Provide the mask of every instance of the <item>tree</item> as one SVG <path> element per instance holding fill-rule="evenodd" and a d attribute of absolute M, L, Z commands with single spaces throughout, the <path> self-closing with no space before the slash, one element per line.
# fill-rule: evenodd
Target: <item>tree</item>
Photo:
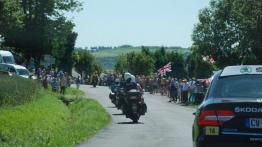
<path fill-rule="evenodd" d="M 131 65 L 128 65 L 134 68 L 130 69 L 132 73 L 136 74 L 137 75 L 143 75 L 147 76 L 151 74 L 153 72 L 154 68 L 154 62 L 155 62 L 153 58 L 152 56 L 151 58 L 151 56 L 144 53 L 136 53 L 134 57 L 134 60 L 131 60 L 134 62 L 127 62 Z"/>
<path fill-rule="evenodd" d="M 128 71 L 134 74 L 139 75 L 150 75 L 154 72 L 155 72 L 160 68 L 167 64 L 168 62 L 172 62 L 172 71 L 167 75 L 171 76 L 175 76 L 179 78 L 185 77 L 186 74 L 184 61 L 183 56 L 183 55 L 176 52 L 166 52 L 165 48 L 163 47 L 159 49 L 154 52 L 150 52 L 149 48 L 143 47 L 142 48 L 141 52 L 131 52 L 124 55 L 122 55 L 117 58 L 117 62 L 115 66 L 115 70 L 121 73 Z"/>
<path fill-rule="evenodd" d="M 96 73 L 98 73 L 100 75 L 101 74 L 103 70 L 102 65 L 98 62 L 95 61 L 92 65 L 91 72 L 91 74 Z"/>
<path fill-rule="evenodd" d="M 103 70 L 103 69 L 101 65 L 96 61 L 94 55 L 93 57 L 92 53 L 86 50 L 81 50 L 73 53 L 73 57 L 72 57 L 74 62 L 74 66 L 77 72 L 79 72 L 82 76 L 85 75 L 85 79 L 88 75 L 90 77 L 93 73 L 97 72 L 99 75 Z"/>
<path fill-rule="evenodd" d="M 13 29 L 20 28 L 23 26 L 23 22 L 24 16 L 23 12 L 19 4 L 19 0 L 1 0 L 0 3 L 0 33 L 3 34 L 7 32 L 12 30 Z"/>
<path fill-rule="evenodd" d="M 17 52 L 23 53 L 27 59 L 34 57 L 39 65 L 41 56 L 44 54 L 50 54 L 54 56 L 59 60 L 70 55 L 65 55 L 68 49 L 67 48 L 70 41 L 74 41 L 69 37 L 75 36 L 73 30 L 74 24 L 66 19 L 64 16 L 65 12 L 77 10 L 81 8 L 81 4 L 76 0 L 64 1 L 66 0 L 54 0 L 50 1 L 44 0 L 2 0 L 0 3 L 0 33 L 4 38 L 4 45 L 7 46 L 15 47 Z"/>
<path fill-rule="evenodd" d="M 127 71 L 128 71 L 127 62 L 127 60 L 126 55 L 121 55 L 117 57 L 117 60 L 115 66 L 115 71 L 119 73 L 123 73 Z"/>
<path fill-rule="evenodd" d="M 155 70 L 157 70 L 165 65 L 169 62 L 170 62 L 167 56 L 167 55 L 166 51 L 164 47 L 159 48 L 161 49 L 155 51 L 154 55 L 155 63 Z"/>
<path fill-rule="evenodd" d="M 199 46 L 198 52 L 202 55 L 211 57 L 215 60 L 218 67 L 223 67 L 228 65 L 237 64 L 251 64 L 262 63 L 262 48 L 261 40 L 262 10 L 261 8 L 262 4 L 262 0 L 253 0 L 252 2 L 245 0 L 212 0 L 210 3 L 210 7 L 203 9 L 199 14 L 199 23 L 195 27 L 193 33 L 193 37 L 194 45 Z"/>
<path fill-rule="evenodd" d="M 23 19 L 24 21 L 25 16 L 21 7 L 19 3 L 19 0 L 1 0 L 0 3 L 0 35 L 4 38 L 3 42 L 5 43 L 6 40 L 8 40 L 8 38 L 15 38 L 15 37 L 21 28 L 22 29 L 24 26 Z"/>
<path fill-rule="evenodd" d="M 91 76 L 92 74 L 93 67 L 92 67 L 95 61 L 95 59 L 93 55 L 88 51 L 77 51 L 79 52 L 75 52 L 74 55 L 73 60 L 74 58 L 74 64 L 75 62 L 74 66 L 77 72 L 79 72 L 82 76 L 84 73 L 87 77 L 87 75 Z"/>
<path fill-rule="evenodd" d="M 70 33 L 72 34 L 68 35 L 65 46 L 65 51 L 64 56 L 62 56 L 60 61 L 59 68 L 69 73 L 70 74 L 71 74 L 73 65 L 73 54 L 75 43 L 77 37 L 77 33 Z"/>
<path fill-rule="evenodd" d="M 203 61 L 204 56 L 202 56 L 199 52 L 199 47 L 195 45 L 194 44 L 191 48 L 191 50 L 192 54 L 188 57 L 187 65 L 188 63 L 188 75 L 189 77 L 202 78 L 207 78 L 211 76 L 213 71 L 215 68 L 212 64 L 208 59 L 204 60 Z"/>
<path fill-rule="evenodd" d="M 144 46 L 142 46 L 141 49 L 142 53 L 146 54 L 147 55 L 152 56 L 152 54 L 149 48 L 148 48 Z"/>
<path fill-rule="evenodd" d="M 140 52 L 131 52 L 124 55 L 122 55 L 117 58 L 117 62 L 115 66 L 115 70 L 120 73 L 127 72 L 127 71 L 133 74 L 138 75 L 149 75 L 153 72 L 154 68 L 154 58 L 144 53 Z"/>
<path fill-rule="evenodd" d="M 167 54 L 167 59 L 170 60 L 168 61 L 172 63 L 172 70 L 171 75 L 176 77 L 177 78 L 184 78 L 186 76 L 185 65 L 184 60 L 182 54 L 178 54 L 177 52 L 172 52 Z"/>

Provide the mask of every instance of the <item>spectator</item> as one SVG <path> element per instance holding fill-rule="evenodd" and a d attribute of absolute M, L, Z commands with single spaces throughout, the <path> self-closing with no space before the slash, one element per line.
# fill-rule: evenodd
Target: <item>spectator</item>
<path fill-rule="evenodd" d="M 182 79 L 180 79 L 176 82 L 178 82 L 178 99 L 181 103 L 182 101 L 182 82 L 183 84 Z"/>
<path fill-rule="evenodd" d="M 196 99 L 195 103 L 199 104 L 200 103 L 203 101 L 204 95 L 204 86 L 198 81 L 197 80 L 194 92 L 195 94 L 195 99 Z"/>
<path fill-rule="evenodd" d="M 77 87 L 77 89 L 79 89 L 81 81 L 79 75 L 75 82 Z"/>
<path fill-rule="evenodd" d="M 61 89 L 60 87 L 60 93 L 64 95 L 66 90 L 67 81 L 65 76 L 63 75 L 61 75 L 60 80 L 60 85 Z"/>
<path fill-rule="evenodd" d="M 177 100 L 177 86 L 176 81 L 173 77 L 170 82 L 170 101 L 168 102 L 172 102 L 172 101 L 176 102 Z"/>
<path fill-rule="evenodd" d="M 43 80 L 43 87 L 46 89 L 48 89 L 48 74 L 46 73 Z"/>
<path fill-rule="evenodd" d="M 54 92 L 60 91 L 59 90 L 59 80 L 55 74 L 54 77 L 52 77 L 51 85 L 53 93 Z"/>
<path fill-rule="evenodd" d="M 194 102 L 195 100 L 195 96 L 194 91 L 193 91 L 195 87 L 195 82 L 196 84 L 195 79 L 195 78 L 191 79 L 190 80 L 188 83 L 189 88 L 188 89 L 189 92 L 188 93 L 189 96 L 188 97 L 189 102 Z"/>
<path fill-rule="evenodd" d="M 174 78 L 168 77 L 166 83 L 166 92 L 168 97 L 171 98 L 171 94 L 170 96 L 171 92 L 170 94 L 171 90 L 171 80 Z"/>
<path fill-rule="evenodd" d="M 166 86 L 165 88 L 166 84 L 166 78 L 162 76 L 161 75 L 160 82 L 160 86 L 161 90 L 160 88 L 161 94 L 162 95 L 166 94 L 165 93 Z"/>
<path fill-rule="evenodd" d="M 188 101 L 188 93 L 189 87 L 186 79 L 184 79 L 182 85 L 182 103 L 187 103 Z"/>
<path fill-rule="evenodd" d="M 155 77 L 153 81 L 153 93 L 152 91 L 153 94 L 157 93 L 158 85 L 158 79 Z"/>

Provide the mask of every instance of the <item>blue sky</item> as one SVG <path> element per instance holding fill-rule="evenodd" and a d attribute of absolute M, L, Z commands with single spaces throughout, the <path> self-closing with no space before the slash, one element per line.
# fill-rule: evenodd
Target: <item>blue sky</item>
<path fill-rule="evenodd" d="M 77 47 L 104 46 L 117 46 L 127 44 L 138 46 L 144 45 L 173 46 L 189 47 L 192 43 L 191 36 L 194 25 L 198 22 L 198 13 L 200 9 L 208 6 L 210 0 L 84 0 L 83 10 L 79 13 L 75 13 L 73 19 L 76 25 L 75 30 L 78 34 L 78 38 L 76 44 Z"/>

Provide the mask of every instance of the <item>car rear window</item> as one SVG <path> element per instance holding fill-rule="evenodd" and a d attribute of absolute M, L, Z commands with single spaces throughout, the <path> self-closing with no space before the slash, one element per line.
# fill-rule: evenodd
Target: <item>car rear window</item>
<path fill-rule="evenodd" d="M 262 75 L 240 75 L 242 76 L 237 76 L 223 77 L 218 79 L 212 86 L 210 91 L 209 96 L 217 98 L 262 98 Z"/>

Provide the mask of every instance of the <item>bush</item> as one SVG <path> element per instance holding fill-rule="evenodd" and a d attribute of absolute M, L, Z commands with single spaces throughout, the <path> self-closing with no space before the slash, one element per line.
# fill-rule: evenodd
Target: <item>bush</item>
<path fill-rule="evenodd" d="M 35 81 L 19 77 L 14 77 L 16 76 L 11 77 L 9 76 L 5 76 L 1 75 L 0 78 L 0 106 L 11 106 L 24 104 L 31 101 L 35 98 L 36 98 L 35 95 L 38 88 L 38 86 L 36 82 Z"/>

